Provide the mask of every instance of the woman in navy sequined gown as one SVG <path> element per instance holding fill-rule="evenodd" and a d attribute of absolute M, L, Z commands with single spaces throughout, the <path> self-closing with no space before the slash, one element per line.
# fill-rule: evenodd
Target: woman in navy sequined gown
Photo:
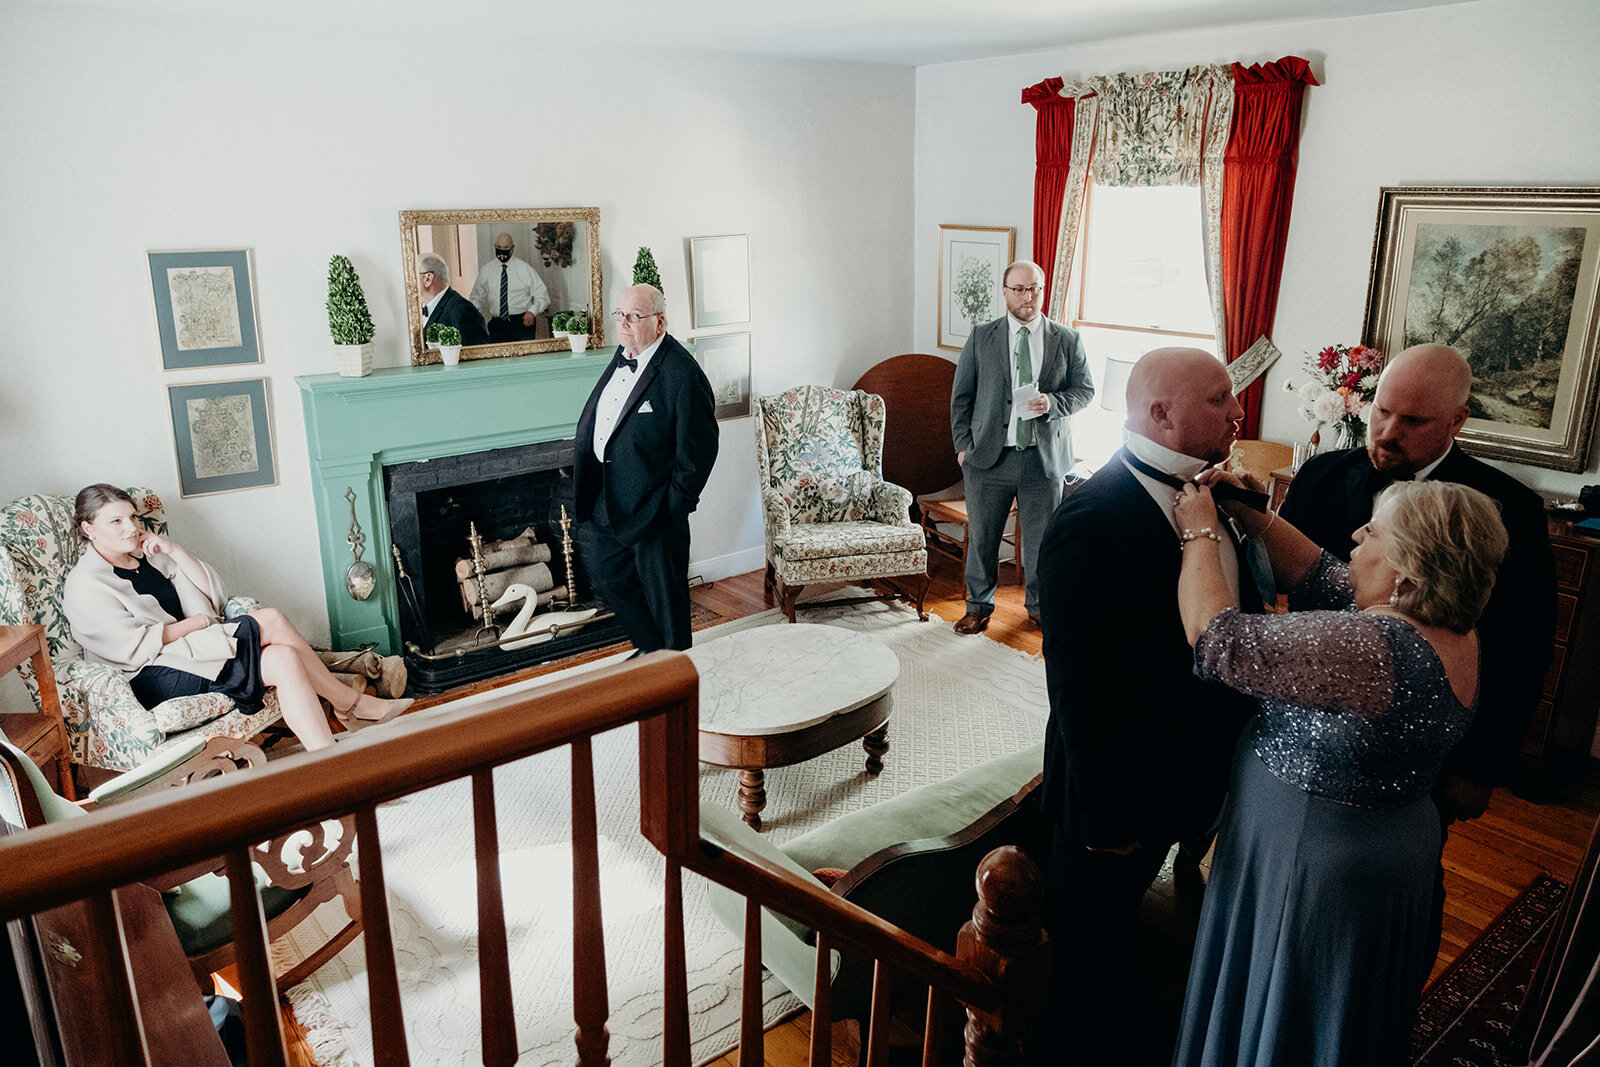
<path fill-rule="evenodd" d="M 1184 489 L 1177 511 L 1184 562 L 1178 597 L 1199 673 L 1260 698 L 1260 711 L 1239 740 L 1200 921 L 1174 1063 L 1180 1067 L 1376 1067 L 1405 1063 L 1417 998 L 1434 956 L 1427 936 L 1440 829 L 1429 793 L 1445 758 L 1471 721 L 1477 690 L 1478 646 L 1474 628 L 1505 550 L 1506 536 L 1493 503 L 1477 491 L 1449 483 L 1405 482 L 1386 489 L 1347 566 L 1319 550 L 1288 524 L 1255 512 L 1237 517 L 1266 543 L 1277 583 L 1290 594 L 1290 614 L 1246 616 L 1237 611 L 1221 574 L 1216 510 L 1206 487 Z"/>

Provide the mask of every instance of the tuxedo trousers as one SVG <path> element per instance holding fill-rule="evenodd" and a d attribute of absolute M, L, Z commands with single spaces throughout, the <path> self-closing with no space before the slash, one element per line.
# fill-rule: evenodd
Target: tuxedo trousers
<path fill-rule="evenodd" d="M 618 540 L 600 506 L 593 521 L 578 525 L 579 557 L 600 599 L 614 612 L 635 648 L 644 653 L 663 649 L 686 650 L 692 645 L 688 575 L 690 533 L 687 518 L 669 520 L 652 529 L 631 546 Z"/>
<path fill-rule="evenodd" d="M 994 609 L 994 596 L 998 581 L 998 557 L 1000 545 L 1013 501 L 1016 501 L 1022 545 L 1026 611 L 1031 615 L 1039 614 L 1038 558 L 1041 544 L 1051 518 L 1064 493 L 1062 479 L 1051 477 L 1045 470 L 1038 447 L 1018 449 L 1007 447 L 992 468 L 977 468 L 968 461 L 962 472 L 968 519 L 967 553 L 965 562 L 966 610 L 975 615 L 989 615 Z"/>

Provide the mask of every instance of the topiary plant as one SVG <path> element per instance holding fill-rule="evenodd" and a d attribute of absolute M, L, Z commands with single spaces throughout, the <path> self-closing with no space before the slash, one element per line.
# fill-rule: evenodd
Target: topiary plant
<path fill-rule="evenodd" d="M 646 246 L 639 248 L 633 271 L 633 284 L 650 284 L 664 293 L 658 269 L 650 248 Z"/>
<path fill-rule="evenodd" d="M 462 343 L 462 336 L 460 330 L 456 327 L 440 323 L 435 323 L 428 326 L 425 331 L 424 338 L 425 342 L 435 343 L 443 347 L 459 347 Z"/>
<path fill-rule="evenodd" d="M 373 339 L 375 330 L 357 272 L 348 257 L 334 254 L 329 263 L 327 308 L 331 338 L 335 344 L 365 345 Z"/>
<path fill-rule="evenodd" d="M 551 320 L 552 332 L 571 332 L 568 324 L 573 313 L 569 311 L 559 311 L 554 314 Z"/>
<path fill-rule="evenodd" d="M 567 320 L 567 324 L 564 328 L 571 334 L 587 334 L 590 330 L 587 314 L 581 310 L 576 310 L 569 313 Z"/>

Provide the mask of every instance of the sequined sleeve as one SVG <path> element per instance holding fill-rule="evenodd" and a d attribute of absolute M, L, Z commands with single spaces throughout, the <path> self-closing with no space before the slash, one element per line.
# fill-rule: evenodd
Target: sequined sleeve
<path fill-rule="evenodd" d="M 1346 609 L 1354 606 L 1354 595 L 1349 576 L 1349 565 L 1326 551 L 1322 551 L 1313 566 L 1287 594 L 1290 612 L 1318 609 Z"/>
<path fill-rule="evenodd" d="M 1231 607 L 1219 613 L 1206 627 L 1195 646 L 1195 673 L 1266 701 L 1368 715 L 1380 713 L 1392 705 L 1396 687 L 1396 667 L 1391 647 L 1376 618 L 1351 611 L 1307 611 L 1282 615 L 1246 615 Z"/>

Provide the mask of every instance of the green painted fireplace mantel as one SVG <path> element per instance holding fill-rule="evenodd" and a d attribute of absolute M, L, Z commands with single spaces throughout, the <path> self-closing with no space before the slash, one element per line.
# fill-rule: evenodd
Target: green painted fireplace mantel
<path fill-rule="evenodd" d="M 347 649 L 372 640 L 387 655 L 401 652 L 399 609 L 383 475 L 384 466 L 572 438 L 584 404 L 611 357 L 609 348 L 579 356 L 562 353 L 466 361 L 452 368 L 440 365 L 381 368 L 362 378 L 326 374 L 296 377 L 304 413 L 331 637 L 334 648 Z M 354 558 L 349 545 L 352 509 L 346 491 L 355 492 L 355 514 L 366 540 L 362 557 L 378 574 L 376 590 L 367 601 L 356 601 L 346 590 L 345 575 Z"/>

